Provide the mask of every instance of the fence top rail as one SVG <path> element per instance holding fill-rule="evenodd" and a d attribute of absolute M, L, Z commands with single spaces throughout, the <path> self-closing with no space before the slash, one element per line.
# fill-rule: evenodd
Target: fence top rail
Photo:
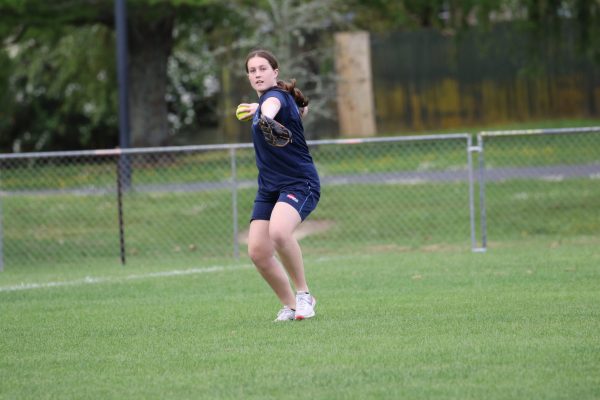
<path fill-rule="evenodd" d="M 7 154 L 0 154 L 0 160 L 17 159 L 52 158 L 69 157 L 104 156 L 110 156 L 180 152 L 187 152 L 240 149 L 253 147 L 253 143 L 240 143 L 236 144 L 193 145 L 187 146 L 176 146 L 145 148 L 111 149 L 72 151 L 40 152 L 19 153 Z M 387 137 L 371 138 L 357 138 L 322 140 L 311 140 L 307 141 L 307 145 L 349 144 L 420 141 L 467 139 L 471 137 L 468 133 L 456 133 L 452 134 L 441 134 Z"/>
<path fill-rule="evenodd" d="M 600 126 L 594 126 L 592 127 L 583 127 L 561 128 L 536 129 L 514 130 L 485 131 L 480 132 L 477 137 L 511 136 L 524 135 L 540 135 L 563 134 L 570 134 L 585 133 L 600 132 Z"/>
<path fill-rule="evenodd" d="M 380 143 L 418 141 L 445 140 L 468 139 L 471 135 L 467 133 L 452 133 L 450 134 L 438 134 L 424 135 L 402 136 L 368 138 L 330 139 L 332 140 L 312 140 L 306 141 L 308 145 L 344 144 L 346 144 Z"/>
<path fill-rule="evenodd" d="M 12 159 L 46 158 L 69 157 L 102 156 L 113 156 L 131 154 L 151 154 L 156 153 L 179 152 L 207 151 L 214 150 L 228 150 L 234 148 L 252 148 L 252 143 L 244 143 L 240 144 L 227 144 L 205 145 L 175 146 L 148 148 L 136 148 L 120 149 L 122 148 L 92 150 L 70 151 L 40 152 L 19 153 L 9 154 L 0 154 L 0 160 Z"/>

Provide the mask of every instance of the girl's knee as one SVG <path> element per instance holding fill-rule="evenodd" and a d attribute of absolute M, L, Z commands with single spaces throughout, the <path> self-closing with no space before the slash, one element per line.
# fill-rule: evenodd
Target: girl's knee
<path fill-rule="evenodd" d="M 290 240 L 294 240 L 292 232 L 284 231 L 286 230 L 277 229 L 273 229 L 269 231 L 270 237 L 274 244 L 276 248 L 280 248 L 285 246 Z"/>
<path fill-rule="evenodd" d="M 248 248 L 248 254 L 253 262 L 257 266 L 266 260 L 267 260 L 273 256 L 273 251 L 271 247 L 263 244 L 257 243 L 259 244 L 249 245 Z"/>

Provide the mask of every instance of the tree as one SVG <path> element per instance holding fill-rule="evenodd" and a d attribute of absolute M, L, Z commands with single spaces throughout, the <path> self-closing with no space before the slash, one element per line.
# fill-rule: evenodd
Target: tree
<path fill-rule="evenodd" d="M 12 47 L 23 56 L 27 55 L 40 61 L 41 69 L 28 68 L 29 73 L 12 82 L 18 92 L 13 94 L 19 98 L 19 82 L 26 88 L 38 87 L 38 91 L 32 91 L 31 95 L 39 98 L 40 102 L 30 101 L 27 108 L 31 111 L 41 112 L 54 110 L 51 103 L 61 103 L 61 96 L 45 96 L 49 91 L 45 83 L 48 78 L 44 72 L 52 72 L 64 77 L 63 81 L 79 82 L 84 72 L 75 69 L 63 70 L 61 64 L 71 62 L 67 59 L 77 60 L 92 49 L 102 46 L 104 54 L 114 54 L 114 39 L 111 44 L 95 40 L 93 35 L 81 35 L 81 32 L 113 30 L 113 0 L 89 0 L 75 7 L 72 1 L 60 0 L 49 2 L 38 0 L 0 0 L 1 31 L 5 48 Z M 173 47 L 173 30 L 178 15 L 188 18 L 201 15 L 205 10 L 214 8 L 221 9 L 221 3 L 215 0 L 131 0 L 129 4 L 130 98 L 132 145 L 137 146 L 153 146 L 162 144 L 168 136 L 167 109 L 165 98 L 167 83 L 167 62 Z M 55 49 L 63 48 L 65 34 L 82 46 L 72 46 L 73 53 L 67 55 Z M 114 70 L 114 56 L 105 57 L 104 71 Z M 48 136 L 38 131 L 29 135 L 36 137 L 35 144 L 43 147 L 43 141 L 38 140 L 40 136 Z M 5 116 L 0 126 L 15 124 L 16 118 Z M 89 103 L 79 103 L 81 111 L 90 110 Z M 49 124 L 45 131 L 54 135 L 56 127 Z M 84 36 L 91 40 L 85 45 L 80 41 Z M 104 80 L 107 87 L 115 82 Z M 117 114 L 113 102 L 112 115 Z M 51 58 L 62 63 L 51 63 Z M 86 82 L 86 87 L 90 80 L 89 75 Z M 15 60 L 19 63 L 25 60 Z M 84 141 L 82 145 L 90 144 Z"/>
<path fill-rule="evenodd" d="M 9 50 L 1 54 L 5 57 L 4 70 L 7 76 L 0 101 L 4 113 L 0 115 L 0 147 L 12 151 L 62 149 L 86 147 L 103 147 L 116 137 L 114 127 L 116 123 L 116 100 L 115 91 L 113 35 L 110 30 L 101 25 L 92 25 L 82 28 L 63 27 L 52 32 L 31 28 L 22 33 L 16 42 L 5 41 Z M 87 48 L 84 53 L 80 48 Z M 95 46 L 88 45 L 95 42 Z"/>

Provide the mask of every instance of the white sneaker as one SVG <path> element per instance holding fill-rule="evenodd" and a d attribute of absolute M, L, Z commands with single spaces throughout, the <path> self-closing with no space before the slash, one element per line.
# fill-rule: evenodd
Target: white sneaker
<path fill-rule="evenodd" d="M 277 317 L 274 321 L 275 322 L 291 321 L 294 320 L 295 316 L 295 311 L 291 309 L 287 306 L 285 306 L 278 312 Z"/>
<path fill-rule="evenodd" d="M 316 300 L 311 294 L 307 293 L 296 294 L 296 305 L 295 320 L 301 320 L 313 317 L 315 316 L 315 312 Z"/>

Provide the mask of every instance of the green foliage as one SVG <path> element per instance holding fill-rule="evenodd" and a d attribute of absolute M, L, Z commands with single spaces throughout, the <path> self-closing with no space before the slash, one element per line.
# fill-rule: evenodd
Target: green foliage
<path fill-rule="evenodd" d="M 355 16 L 354 20 L 359 28 L 383 32 L 394 30 L 408 30 L 417 28 L 456 29 L 467 25 L 469 16 L 478 10 L 492 10 L 498 1 L 494 0 L 481 1 L 469 0 L 457 0 L 449 2 L 444 0 L 433 0 L 427 1 L 417 0 L 392 1 L 388 0 L 351 0 L 347 6 Z M 482 15 L 486 21 L 488 15 Z"/>
<path fill-rule="evenodd" d="M 4 42 L 4 51 L 0 51 L 0 77 L 6 77 L 0 100 L 3 111 L 0 115 L 0 149 L 7 151 L 32 151 L 114 147 L 117 143 L 117 87 L 115 73 L 115 38 L 112 30 L 114 1 L 102 0 L 89 7 L 75 7 L 68 1 L 43 2 L 30 0 L 18 3 L 0 0 L 1 36 Z M 198 41 L 189 40 L 190 45 L 183 45 L 187 53 L 175 57 L 170 70 L 171 86 L 167 97 L 172 111 L 174 130 L 179 129 L 181 124 L 193 117 L 185 106 L 190 93 L 201 101 L 214 95 L 215 90 L 208 94 L 206 88 L 207 68 L 190 69 L 198 65 L 212 65 L 202 55 L 187 65 L 180 61 L 191 54 L 191 48 Z M 209 21 L 218 20 L 219 1 L 128 1 L 129 20 L 151 25 L 176 10 L 186 19 L 197 17 L 201 7 L 217 4 Z M 196 24 L 198 32 L 210 28 L 210 23 Z M 185 25 L 180 31 L 187 31 Z"/>
<path fill-rule="evenodd" d="M 0 52 L 0 83 L 4 83 L 0 88 L 0 132 L 7 132 L 11 125 L 14 114 L 14 105 L 6 84 L 9 80 L 12 72 L 12 67 L 11 62 L 8 56 L 5 52 Z M 4 137 L 6 135 L 0 135 L 0 149 L 3 147 Z"/>
<path fill-rule="evenodd" d="M 352 0 L 346 3 L 346 8 L 354 17 L 354 21 L 359 28 L 378 31 L 401 30 L 428 27 L 438 28 L 451 33 L 464 29 L 483 28 L 500 21 L 519 21 L 532 34 L 541 38 L 550 33 L 559 33 L 562 25 L 567 21 L 574 21 L 578 31 L 578 41 L 581 46 L 581 51 L 597 62 L 600 62 L 600 2 L 593 0 L 569 0 L 565 1 L 543 0 L 455 0 L 451 1 L 441 0 Z"/>
<path fill-rule="evenodd" d="M 221 94 L 221 86 L 219 80 L 219 64 L 215 52 L 219 44 L 215 41 L 223 29 L 219 28 L 228 20 L 221 21 L 217 27 L 214 23 L 215 18 L 208 18 L 199 22 L 193 22 L 187 17 L 183 17 L 179 21 L 174 31 L 174 47 L 168 62 L 167 72 L 169 79 L 169 85 L 167 89 L 167 99 L 169 110 L 169 121 L 175 136 L 199 130 L 199 124 L 208 125 L 217 125 L 219 98 Z"/>
<path fill-rule="evenodd" d="M 12 114 L 1 119 L 4 130 L 1 146 L 23 151 L 89 147 L 114 147 L 116 135 L 116 82 L 114 68 L 114 37 L 111 30 L 101 25 L 89 25 L 81 27 L 65 27 L 52 31 L 30 28 L 18 43 L 13 45 L 9 54 L 11 67 L 6 94 L 13 97 L 4 100 L 12 107 Z"/>
<path fill-rule="evenodd" d="M 600 64 L 600 3 L 596 0 L 570 0 L 564 1 L 542 0 L 524 0 L 519 4 L 526 16 L 524 26 L 527 31 L 536 38 L 543 39 L 548 35 L 557 36 L 563 34 L 562 29 L 566 21 L 571 20 L 576 32 L 575 42 L 577 43 L 579 51 L 598 64 Z"/>
<path fill-rule="evenodd" d="M 114 0 L 100 0 L 86 3 L 85 6 L 74 6 L 73 2 L 69 0 L 56 0 L 52 1 L 36 0 L 0 0 L 0 18 L 5 22 L 9 22 L 16 25 L 25 25 L 33 27 L 57 27 L 66 24 L 81 24 L 96 23 L 99 21 L 107 22 L 112 20 L 112 14 L 114 6 Z"/>

